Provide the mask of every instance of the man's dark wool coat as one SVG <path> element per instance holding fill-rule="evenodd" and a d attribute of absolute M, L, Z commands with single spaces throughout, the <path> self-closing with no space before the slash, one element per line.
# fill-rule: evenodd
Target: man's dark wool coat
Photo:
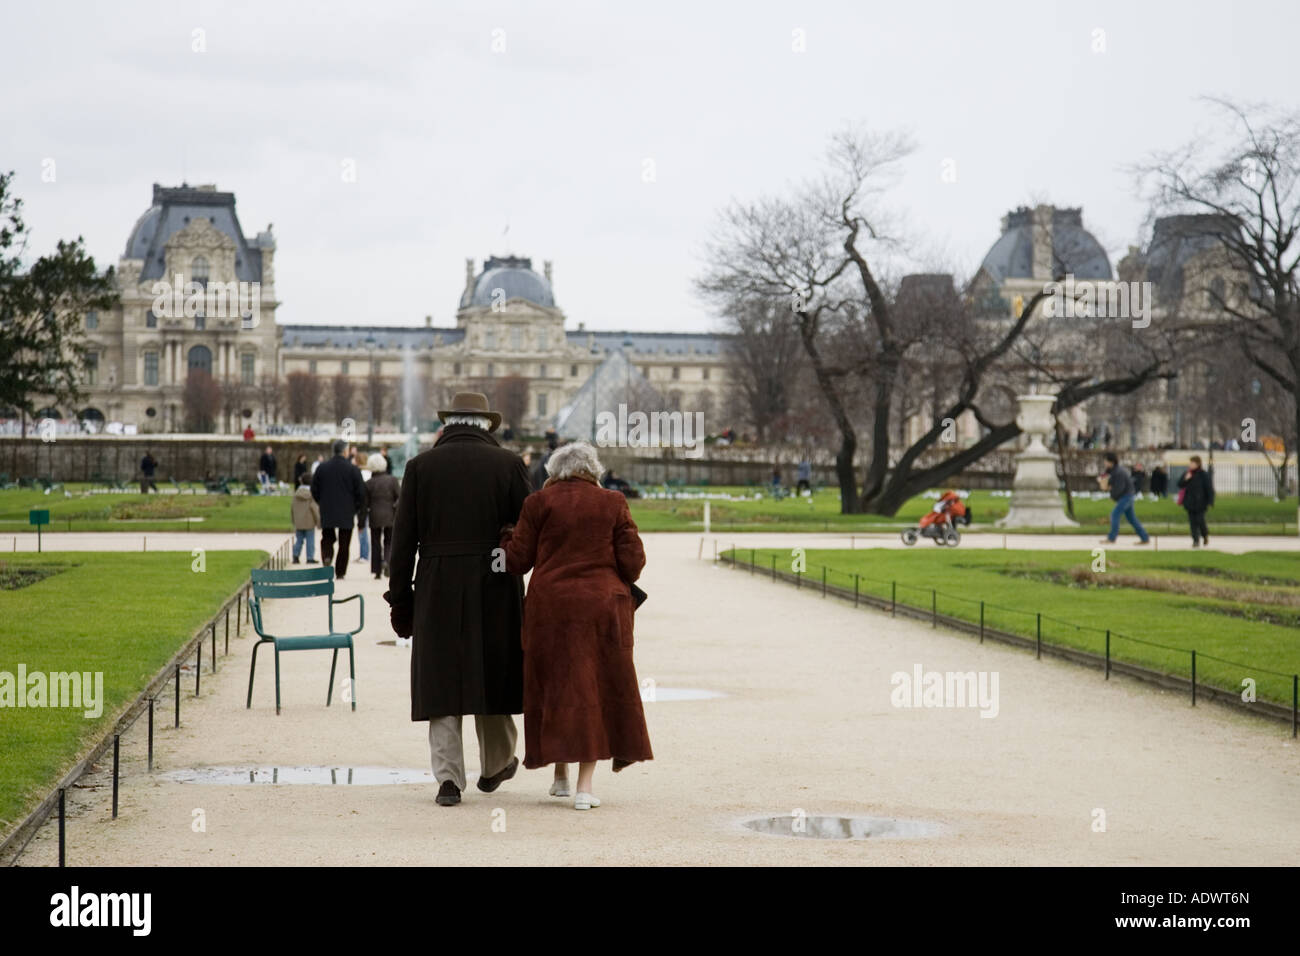
<path fill-rule="evenodd" d="M 329 460 L 320 464 L 312 478 L 311 489 L 312 497 L 320 504 L 321 528 L 352 528 L 358 514 L 364 513 L 366 502 L 365 487 L 360 470 L 342 455 L 335 455 Z"/>
<path fill-rule="evenodd" d="M 412 635 L 411 699 L 413 721 L 453 715 L 522 713 L 522 577 L 506 573 L 503 557 L 493 558 L 502 527 L 515 522 L 530 489 L 527 469 L 519 455 L 501 447 L 492 435 L 472 425 L 449 425 L 433 448 L 413 458 L 406 464 L 394 527 L 389 598 L 395 631 Z"/>

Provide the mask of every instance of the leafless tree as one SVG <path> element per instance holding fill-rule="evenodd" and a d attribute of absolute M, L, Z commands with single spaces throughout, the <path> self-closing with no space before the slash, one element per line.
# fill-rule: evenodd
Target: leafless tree
<path fill-rule="evenodd" d="M 1107 392 L 1134 390 L 1167 370 L 1163 362 L 1138 362 L 1142 349 L 1128 356 L 1119 345 L 1102 375 L 1079 371 L 1079 355 L 1070 371 L 1051 359 L 1056 350 L 1022 349 L 1029 324 L 1041 320 L 1040 304 L 1052 294 L 1047 284 L 1024 304 L 1019 315 L 997 322 L 976 321 L 970 308 L 959 307 L 956 295 L 946 294 L 941 302 L 900 303 L 885 278 L 886 268 L 902 245 L 879 201 L 911 145 L 904 137 L 847 131 L 833 136 L 823 177 L 797 189 L 792 197 L 733 204 L 721 213 L 721 225 L 709 245 L 707 269 L 696 285 L 700 293 L 720 308 L 745 297 L 787 301 L 806 354 L 840 439 L 836 462 L 843 512 L 895 513 L 908 498 L 945 481 L 1020 433 L 1013 417 L 996 417 L 985 399 L 1004 405 L 1006 376 L 1049 376 L 1059 389 L 1057 412 Z M 893 444 L 905 388 L 924 377 L 930 426 L 894 451 Z M 982 435 L 966 447 L 946 448 L 939 443 L 952 421 L 968 413 L 981 425 Z M 860 494 L 853 461 L 859 445 L 859 428 L 866 437 L 866 466 Z M 1063 280 L 1072 263 L 1054 262 L 1052 273 Z M 1062 331 L 1059 325 L 1044 327 L 1043 334 Z"/>
<path fill-rule="evenodd" d="M 318 415 L 322 389 L 320 379 L 315 373 L 307 371 L 292 371 L 286 377 L 286 396 L 289 418 L 295 424 L 313 421 Z"/>
<path fill-rule="evenodd" d="M 213 431 L 222 401 L 221 387 L 206 370 L 191 367 L 188 371 L 182 395 L 182 401 L 187 431 L 195 433 L 208 433 Z"/>
<path fill-rule="evenodd" d="M 1289 448 L 1300 444 L 1300 272 L 1300 113 L 1213 99 L 1208 101 L 1225 126 L 1169 152 L 1157 154 L 1135 170 L 1150 200 L 1153 216 L 1181 215 L 1181 230 L 1188 239 L 1203 241 L 1210 254 L 1178 294 L 1184 299 L 1205 300 L 1231 330 L 1233 342 L 1255 367 L 1290 396 L 1292 411 L 1285 418 Z"/>
<path fill-rule="evenodd" d="M 273 372 L 266 372 L 261 377 L 255 390 L 256 397 L 261 406 L 265 422 L 269 424 L 277 422 L 281 416 L 282 408 L 286 401 L 285 388 L 284 384 L 278 375 Z"/>
<path fill-rule="evenodd" d="M 799 334 L 787 301 L 750 297 L 726 302 L 721 308 L 730 333 L 724 349 L 729 381 L 734 392 L 733 411 L 742 423 L 753 428 L 759 442 L 766 441 L 774 424 L 779 425 L 791 411 L 793 390 L 799 370 L 805 361 Z"/>
<path fill-rule="evenodd" d="M 249 388 L 243 384 L 240 378 L 227 376 L 220 384 L 221 408 L 223 415 L 223 430 L 227 432 L 234 432 L 239 430 L 236 426 L 239 420 L 240 413 L 247 401 Z"/>
<path fill-rule="evenodd" d="M 331 381 L 331 413 L 335 422 L 341 422 L 345 419 L 353 416 L 355 400 L 354 398 L 355 384 L 350 376 L 341 373 L 334 376 Z"/>

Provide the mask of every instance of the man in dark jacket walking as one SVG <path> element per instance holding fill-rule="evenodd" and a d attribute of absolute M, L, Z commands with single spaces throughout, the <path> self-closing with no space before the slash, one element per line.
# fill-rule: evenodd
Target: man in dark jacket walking
<path fill-rule="evenodd" d="M 147 450 L 141 461 L 140 467 L 142 475 L 141 488 L 141 493 L 146 494 L 151 488 L 154 492 L 158 492 L 155 480 L 155 476 L 158 462 L 152 457 L 151 450 Z"/>
<path fill-rule="evenodd" d="M 277 479 L 277 464 L 272 445 L 267 445 L 259 460 L 259 477 L 264 491 L 268 491 L 275 486 Z"/>
<path fill-rule="evenodd" d="M 411 676 L 412 721 L 427 721 L 432 769 L 440 787 L 436 801 L 445 807 L 458 804 L 466 784 L 461 728 L 463 715 L 474 715 L 480 755 L 479 789 L 490 793 L 515 774 L 517 732 L 512 715 L 522 713 L 522 577 L 507 573 L 499 541 L 502 528 L 515 523 L 529 489 L 529 475 L 519 455 L 501 447 L 492 435 L 502 420 L 480 393 L 456 394 L 452 409 L 438 412 L 445 426 L 434 447 L 406 463 L 395 521 L 389 594 L 393 627 L 399 638 L 413 636 Z"/>
<path fill-rule="evenodd" d="M 332 447 L 334 457 L 318 466 L 311 480 L 311 494 L 320 506 L 322 553 L 322 563 L 327 565 L 334 561 L 336 578 L 342 580 L 346 575 L 352 533 L 357 514 L 365 509 L 365 489 L 360 470 L 343 456 L 348 446 L 343 440 L 336 440 Z M 336 561 L 334 551 L 336 536 L 339 549 Z"/>
<path fill-rule="evenodd" d="M 1213 505 L 1215 496 L 1212 480 L 1207 472 L 1203 469 L 1202 460 L 1199 456 L 1191 456 L 1190 467 L 1179 480 L 1178 485 L 1181 491 L 1179 501 L 1187 511 L 1194 549 L 1203 544 L 1208 545 L 1208 529 L 1205 515 L 1208 508 Z"/>
<path fill-rule="evenodd" d="M 1127 470 L 1119 465 L 1117 455 L 1108 452 L 1105 456 L 1106 468 L 1099 477 L 1099 483 L 1109 491 L 1110 498 L 1115 502 L 1110 518 L 1110 528 L 1107 543 L 1116 543 L 1119 532 L 1119 525 L 1121 514 L 1127 519 L 1139 536 L 1141 545 L 1148 544 L 1150 539 L 1137 517 L 1134 507 L 1134 501 L 1137 492 L 1133 481 Z"/>

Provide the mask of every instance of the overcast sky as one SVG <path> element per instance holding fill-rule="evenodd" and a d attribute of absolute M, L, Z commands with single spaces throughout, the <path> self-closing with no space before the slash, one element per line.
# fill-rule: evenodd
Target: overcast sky
<path fill-rule="evenodd" d="M 0 107 L 0 167 L 14 170 L 37 252 L 81 233 L 99 264 L 116 264 L 133 223 L 151 202 L 151 184 L 210 183 L 233 192 L 246 235 L 274 224 L 282 323 L 453 324 L 467 259 L 508 252 L 554 262 L 556 300 L 573 328 L 706 331 L 717 325 L 690 287 L 718 209 L 730 200 L 778 192 L 816 171 L 829 134 L 847 122 L 910 131 L 918 145 L 889 201 L 918 243 L 915 265 L 971 274 L 996 236 L 1006 210 L 1036 200 L 1083 207 L 1085 222 L 1115 259 L 1139 239 L 1144 211 L 1126 165 L 1186 140 L 1210 119 L 1201 94 L 1295 105 L 1298 3 L 856 2 L 450 3 L 219 2 L 215 0 L 7 3 L 0 45 L 6 76 Z M 55 183 L 41 182 L 42 162 L 54 159 Z M 947 159 L 955 161 L 956 183 L 940 178 Z M 355 163 L 356 182 L 344 181 L 344 162 Z M 193 52 L 198 29 L 207 51 Z"/>

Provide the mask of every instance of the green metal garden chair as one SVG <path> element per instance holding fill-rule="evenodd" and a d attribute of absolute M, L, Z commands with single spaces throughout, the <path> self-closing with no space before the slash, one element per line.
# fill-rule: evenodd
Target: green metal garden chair
<path fill-rule="evenodd" d="M 251 708 L 257 651 L 263 643 L 272 643 L 275 652 L 276 696 L 276 714 L 281 712 L 281 697 L 279 656 L 281 651 L 331 649 L 333 653 L 326 706 L 331 704 L 335 673 L 339 650 L 346 648 L 349 653 L 349 666 L 352 689 L 351 710 L 356 711 L 354 646 L 352 637 L 364 627 L 364 598 L 358 594 L 341 599 L 334 598 L 334 568 L 327 567 L 281 570 L 251 570 L 253 594 L 249 601 L 250 614 L 259 639 L 253 650 L 246 708 Z M 325 596 L 328 600 L 328 634 L 281 636 L 272 635 L 263 628 L 262 599 L 297 599 Z M 333 619 L 333 606 L 356 599 L 360 610 L 358 628 L 348 631 L 335 631 Z"/>

